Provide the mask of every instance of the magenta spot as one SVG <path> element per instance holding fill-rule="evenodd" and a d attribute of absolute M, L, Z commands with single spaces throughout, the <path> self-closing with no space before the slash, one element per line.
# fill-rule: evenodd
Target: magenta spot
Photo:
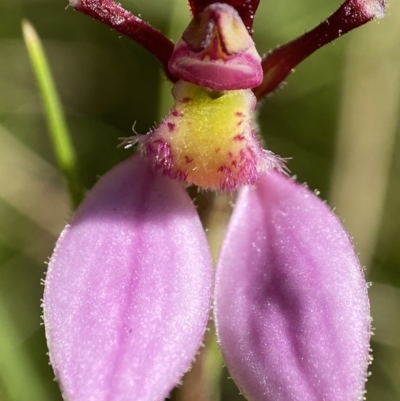
<path fill-rule="evenodd" d="M 180 170 L 174 170 L 176 171 L 171 171 L 166 175 L 169 175 L 170 178 L 175 179 L 179 181 L 186 181 L 188 174 Z"/>
<path fill-rule="evenodd" d="M 237 134 L 239 135 L 235 135 L 233 138 L 233 140 L 238 141 L 242 141 L 246 138 L 245 137 L 243 134 Z"/>
<path fill-rule="evenodd" d="M 171 148 L 170 144 L 160 139 L 155 140 L 151 140 L 144 142 L 142 150 L 145 155 L 150 157 L 153 161 L 156 168 L 162 170 L 164 174 L 168 174 L 172 167 L 172 155 Z"/>
<path fill-rule="evenodd" d="M 181 117 L 185 114 L 184 113 L 177 111 L 179 110 L 173 109 L 171 112 L 172 116 L 177 117 Z"/>
<path fill-rule="evenodd" d="M 226 176 L 232 176 L 232 172 L 230 168 L 226 166 L 220 166 L 217 171 L 217 172 L 221 172 L 222 173 Z"/>
<path fill-rule="evenodd" d="M 258 142 L 257 136 L 255 130 L 252 130 L 251 132 L 252 134 L 252 138 L 257 144 Z"/>
<path fill-rule="evenodd" d="M 176 125 L 174 123 L 168 122 L 167 124 L 169 131 L 173 131 L 174 130 Z"/>
<path fill-rule="evenodd" d="M 229 191 L 234 190 L 241 184 L 236 176 L 232 174 L 232 170 L 228 167 L 226 166 L 222 166 L 217 170 L 222 173 L 223 173 L 223 175 L 220 180 L 219 185 L 221 190 L 227 190 Z"/>
<path fill-rule="evenodd" d="M 255 151 L 249 146 L 248 145 L 245 149 L 241 149 L 239 153 L 240 157 L 241 160 L 245 160 L 250 158 L 255 164 L 258 157 Z"/>
<path fill-rule="evenodd" d="M 223 191 L 234 191 L 240 184 L 237 179 L 236 179 L 232 177 L 224 177 L 224 178 L 220 180 L 220 189 Z"/>
<path fill-rule="evenodd" d="M 194 159 L 189 157 L 185 155 L 185 160 L 187 164 L 188 164 L 192 163 Z"/>
<path fill-rule="evenodd" d="M 239 169 L 238 176 L 239 181 L 243 184 L 248 184 L 252 183 L 256 181 L 258 176 L 257 165 L 257 158 L 254 150 L 249 147 L 240 151 L 240 164 L 238 168 Z"/>

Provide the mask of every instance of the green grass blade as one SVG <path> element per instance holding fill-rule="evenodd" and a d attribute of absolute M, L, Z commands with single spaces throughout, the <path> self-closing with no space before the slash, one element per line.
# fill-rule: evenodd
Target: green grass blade
<path fill-rule="evenodd" d="M 0 337 L 0 368 L 3 384 L 8 395 L 6 400 L 15 401 L 50 401 L 50 397 L 47 393 L 42 381 L 32 361 L 23 349 L 20 344 L 17 344 L 15 339 L 18 338 L 17 331 L 11 318 L 0 299 L 0 320 L 1 324 Z"/>
<path fill-rule="evenodd" d="M 41 42 L 33 27 L 28 21 L 24 20 L 22 24 L 23 35 L 42 97 L 47 121 L 51 138 L 59 167 L 63 173 L 67 181 L 72 203 L 74 208 L 78 205 L 82 197 L 82 189 L 77 170 L 76 157 L 59 98 L 50 70 Z"/>

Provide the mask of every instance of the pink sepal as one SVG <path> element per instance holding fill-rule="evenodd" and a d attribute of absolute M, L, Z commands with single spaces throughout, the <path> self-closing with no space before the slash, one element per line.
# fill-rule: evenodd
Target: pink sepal
<path fill-rule="evenodd" d="M 212 280 L 212 261 L 204 233 L 195 208 L 181 185 L 152 171 L 147 161 L 138 156 L 133 156 L 107 173 L 89 193 L 61 235 L 49 264 L 44 293 L 44 318 L 51 362 L 65 399 L 69 401 L 148 401 L 163 400 L 189 367 L 201 343 L 208 319 Z"/>
<path fill-rule="evenodd" d="M 230 374 L 245 396 L 251 401 L 357 401 L 363 399 L 367 368 L 369 360 L 370 320 L 369 303 L 364 275 L 351 241 L 341 224 L 329 207 L 305 187 L 278 173 L 271 173 L 265 175 L 255 186 L 243 188 L 236 203 L 219 259 L 215 292 L 215 318 L 221 348 Z"/>

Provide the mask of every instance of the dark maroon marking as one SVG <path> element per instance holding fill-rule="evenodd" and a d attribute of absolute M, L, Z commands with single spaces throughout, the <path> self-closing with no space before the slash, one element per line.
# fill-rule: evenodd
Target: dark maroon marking
<path fill-rule="evenodd" d="M 185 160 L 187 164 L 188 164 L 192 163 L 194 159 L 189 157 L 185 155 Z"/>
<path fill-rule="evenodd" d="M 176 125 L 176 124 L 169 122 L 167 124 L 169 131 L 173 131 L 175 129 Z"/>
<path fill-rule="evenodd" d="M 247 146 L 245 149 L 241 149 L 239 153 L 241 162 L 243 160 L 250 160 L 254 161 L 257 159 L 256 155 L 254 151 L 251 147 Z"/>
<path fill-rule="evenodd" d="M 172 116 L 175 117 L 183 117 L 185 113 L 183 112 L 181 112 L 175 109 L 174 108 L 171 112 Z"/>
<path fill-rule="evenodd" d="M 183 103 L 187 103 L 191 101 L 193 99 L 189 97 L 185 97 L 183 98 L 182 98 L 181 102 Z"/>
<path fill-rule="evenodd" d="M 172 167 L 172 153 L 170 144 L 160 139 L 155 140 L 151 140 L 144 143 L 144 153 L 148 156 L 152 156 L 155 167 L 164 171 L 169 171 Z"/>
<path fill-rule="evenodd" d="M 217 172 L 221 172 L 225 175 L 228 176 L 232 176 L 232 172 L 230 168 L 226 166 L 220 166 L 217 170 Z"/>
<path fill-rule="evenodd" d="M 245 140 L 245 136 L 242 134 L 237 134 L 239 135 L 235 135 L 233 138 L 233 140 L 237 141 L 241 141 Z"/>
<path fill-rule="evenodd" d="M 175 172 L 169 171 L 171 172 L 167 172 L 167 174 L 170 178 L 175 179 L 182 182 L 185 181 L 186 181 L 188 174 L 180 170 L 176 170 Z"/>
<path fill-rule="evenodd" d="M 211 4 L 219 2 L 220 3 L 224 3 L 229 5 L 236 9 L 243 21 L 249 33 L 252 34 L 252 27 L 255 13 L 258 7 L 260 0 L 217 0 L 219 1 L 211 0 L 189 0 L 189 4 L 193 15 L 196 16 Z"/>

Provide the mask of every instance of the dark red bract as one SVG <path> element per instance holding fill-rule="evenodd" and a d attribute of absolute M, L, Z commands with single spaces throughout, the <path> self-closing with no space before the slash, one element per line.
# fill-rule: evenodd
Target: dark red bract
<path fill-rule="evenodd" d="M 227 4 L 231 6 L 237 10 L 250 34 L 252 34 L 252 29 L 254 17 L 256 11 L 261 0 L 222 0 L 218 1 L 210 0 L 189 0 L 190 9 L 191 9 L 193 16 L 195 16 L 202 11 L 209 5 L 215 3 L 223 3 Z"/>

